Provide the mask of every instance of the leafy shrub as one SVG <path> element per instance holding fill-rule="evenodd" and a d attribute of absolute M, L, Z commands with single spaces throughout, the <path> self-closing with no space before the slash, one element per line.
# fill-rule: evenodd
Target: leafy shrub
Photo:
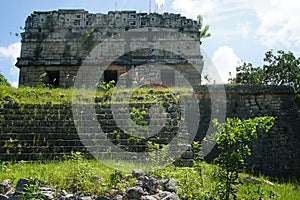
<path fill-rule="evenodd" d="M 238 177 L 239 179 L 239 174 L 245 167 L 245 158 L 251 154 L 251 150 L 248 144 L 252 139 L 258 137 L 257 133 L 258 129 L 262 129 L 267 133 L 274 124 L 274 117 L 265 116 L 267 117 L 256 117 L 252 119 L 242 120 L 238 118 L 228 118 L 223 124 L 219 124 L 216 120 L 214 122 L 217 127 L 217 133 L 216 131 L 218 149 L 220 150 L 220 155 L 214 160 L 219 167 L 214 173 L 217 183 L 216 187 L 217 193 L 221 199 L 230 199 L 231 195 L 235 199 L 237 198 L 236 193 L 235 185 L 239 184 Z"/>
<path fill-rule="evenodd" d="M 7 79 L 1 74 L 0 75 L 0 86 L 11 86 Z"/>
<path fill-rule="evenodd" d="M 24 199 L 33 200 L 42 200 L 47 199 L 46 197 L 40 189 L 41 186 L 44 186 L 44 182 L 43 182 L 39 180 L 34 178 L 30 178 L 28 182 L 30 183 L 26 184 L 25 185 L 24 191 L 21 192 L 21 195 L 22 193 Z"/>

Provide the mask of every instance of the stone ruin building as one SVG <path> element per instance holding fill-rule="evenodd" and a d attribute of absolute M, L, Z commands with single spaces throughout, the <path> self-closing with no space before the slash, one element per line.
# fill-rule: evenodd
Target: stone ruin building
<path fill-rule="evenodd" d="M 162 14 L 154 13 L 138 13 L 135 11 L 111 11 L 106 14 L 99 13 L 95 14 L 90 13 L 82 9 L 61 9 L 56 11 L 42 11 L 34 12 L 27 18 L 22 36 L 22 42 L 21 55 L 18 59 L 16 65 L 20 70 L 19 84 L 27 86 L 35 86 L 42 82 L 53 85 L 57 87 L 68 87 L 73 86 L 76 75 L 85 58 L 96 45 L 108 39 L 117 34 L 132 30 L 137 30 L 143 28 L 167 28 L 187 35 L 197 41 L 199 45 L 196 50 L 194 47 L 188 48 L 189 54 L 194 54 L 193 62 L 197 64 L 202 70 L 203 63 L 200 53 L 200 39 L 196 21 L 184 17 L 179 14 L 167 13 Z M 192 69 L 191 64 L 182 56 L 182 52 L 179 49 L 176 54 L 165 51 L 150 48 L 128 53 L 117 60 L 111 63 L 109 67 L 105 69 L 104 74 L 100 79 L 108 82 L 112 80 L 118 81 L 120 75 L 140 65 L 145 64 L 149 61 L 149 56 L 161 64 L 171 65 L 173 69 L 161 69 L 159 76 L 162 83 L 166 85 L 171 86 L 175 84 L 174 71 L 179 70 L 192 84 L 197 85 L 201 82 L 200 73 Z M 101 52 L 109 57 L 112 51 Z M 124 47 L 129 44 L 123 43 L 120 41 Z"/>
<path fill-rule="evenodd" d="M 162 69 L 159 75 L 161 82 L 167 85 L 176 85 L 174 70 L 182 74 L 194 84 L 199 84 L 201 79 L 199 72 L 192 70 L 191 63 L 187 62 L 185 53 L 192 57 L 190 60 L 202 70 L 203 60 L 200 53 L 200 39 L 196 21 L 191 20 L 176 14 L 138 13 L 134 11 L 117 11 L 106 14 L 92 14 L 84 10 L 60 10 L 47 12 L 33 12 L 26 20 L 25 30 L 22 34 L 22 44 L 21 55 L 16 64 L 20 69 L 20 84 L 30 86 L 38 85 L 41 79 L 58 87 L 71 87 L 74 83 L 74 79 L 78 79 L 78 71 L 95 45 L 121 33 L 131 32 L 131 39 L 141 42 L 146 38 L 139 37 L 135 39 L 135 33 L 143 27 L 154 30 L 158 28 L 168 28 L 177 32 L 184 33 L 198 42 L 197 47 L 186 45 L 186 41 L 172 49 L 175 53 L 150 48 L 131 52 L 131 40 L 125 41 L 117 37 L 110 43 L 113 47 L 114 43 L 128 49 L 127 53 L 112 62 L 107 69 L 104 65 L 99 67 L 105 68 L 104 76 L 99 79 L 106 81 L 121 79 L 122 74 L 151 61 L 166 65 L 172 66 L 173 71 Z M 229 117 L 237 117 L 245 119 L 261 116 L 273 116 L 277 119 L 275 124 L 268 134 L 264 134 L 261 139 L 255 140 L 253 144 L 253 155 L 250 159 L 250 169 L 257 170 L 267 175 L 278 176 L 300 177 L 300 159 L 299 114 L 294 99 L 294 91 L 291 87 L 226 85 L 226 109 L 218 109 L 224 99 L 218 96 L 223 87 L 217 85 L 215 94 L 211 93 L 206 86 L 201 87 L 195 92 L 199 100 L 200 122 L 196 139 L 201 139 L 203 133 L 207 131 L 212 117 L 225 114 Z M 59 155 L 66 151 L 82 151 L 84 145 L 78 146 L 81 142 L 77 132 L 72 113 L 74 107 L 69 105 L 27 105 L 23 107 L 13 104 L 8 104 L 0 109 L 0 130 L 2 137 L 2 142 L 0 146 L 0 160 L 26 160 L 39 159 L 41 155 L 49 157 Z M 104 120 L 107 134 L 116 130 L 116 124 L 109 107 L 97 107 L 99 114 L 100 120 Z M 120 49 L 100 49 L 101 55 L 109 59 L 109 56 Z M 169 42 L 170 50 L 172 47 L 172 38 L 168 40 L 169 34 L 158 42 Z M 177 134 L 169 132 L 163 136 L 169 137 Z M 93 134 L 98 125 L 89 129 Z M 15 141 L 14 145 L 6 145 L 8 141 Z M 187 154 L 186 158 L 192 163 L 192 157 Z M 86 116 L 91 118 L 90 113 L 86 112 Z M 212 110 L 218 113 L 213 115 Z M 94 104 L 90 104 L 94 110 Z M 170 113 L 171 118 L 175 116 Z M 39 114 L 35 115 L 38 109 Z M 132 148 L 137 148 L 134 144 Z M 215 104 L 211 103 L 215 100 Z"/>

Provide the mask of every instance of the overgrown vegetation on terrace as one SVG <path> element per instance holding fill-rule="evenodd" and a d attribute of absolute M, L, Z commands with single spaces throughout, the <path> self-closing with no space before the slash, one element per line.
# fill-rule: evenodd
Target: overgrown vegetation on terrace
<path fill-rule="evenodd" d="M 229 119 L 223 124 L 214 123 L 218 128 L 216 133 L 217 143 L 222 153 L 216 158 L 212 164 L 205 163 L 199 156 L 199 150 L 201 147 L 198 142 L 193 144 L 194 159 L 194 166 L 189 168 L 185 167 L 177 167 L 172 164 L 153 172 L 150 167 L 148 174 L 164 178 L 171 178 L 178 181 L 177 194 L 187 199 L 299 199 L 300 194 L 299 187 L 299 182 L 295 180 L 284 181 L 261 176 L 257 177 L 245 173 L 245 157 L 251 155 L 251 149 L 246 145 L 248 141 L 256 137 L 256 132 L 257 128 L 267 131 L 272 127 L 274 118 L 266 116 L 247 120 L 242 120 L 235 118 Z M 25 178 L 43 181 L 45 185 L 52 186 L 58 186 L 57 192 L 63 189 L 71 191 L 74 187 L 85 194 L 92 195 L 102 195 L 108 192 L 112 189 L 125 190 L 134 185 L 136 181 L 134 178 L 125 180 L 125 172 L 120 172 L 113 169 L 96 160 L 87 160 L 78 152 L 70 156 L 58 161 L 48 161 L 42 160 L 38 162 L 27 162 L 23 161 L 17 162 L 4 162 L 0 161 L 0 180 L 11 179 L 15 183 L 21 178 Z M 74 97 L 72 89 L 51 89 L 44 87 L 31 88 L 27 87 L 14 88 L 1 86 L 1 105 L 8 103 L 29 104 L 71 104 Z M 171 91 L 165 88 L 160 88 L 154 89 L 145 87 L 133 92 L 129 90 L 120 90 L 117 96 L 121 98 L 124 92 L 132 93 L 132 97 L 134 101 L 149 102 L 154 101 L 158 95 L 175 95 L 176 91 L 182 94 L 190 94 L 190 90 L 182 88 L 175 88 Z M 85 91 L 95 94 L 94 98 L 85 102 L 109 102 L 112 90 L 108 84 L 99 91 Z M 119 163 L 127 166 L 129 172 L 134 168 L 134 163 Z M 246 178 L 251 176 L 250 181 Z"/>

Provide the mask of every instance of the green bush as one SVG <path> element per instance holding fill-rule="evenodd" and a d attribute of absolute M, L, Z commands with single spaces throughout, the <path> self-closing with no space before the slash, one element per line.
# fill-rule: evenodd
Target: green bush
<path fill-rule="evenodd" d="M 267 117 L 256 117 L 252 119 L 242 120 L 238 118 L 228 118 L 223 124 L 219 124 L 216 120 L 214 122 L 217 127 L 216 137 L 217 139 L 217 147 L 220 152 L 218 157 L 215 160 L 215 162 L 219 168 L 214 172 L 214 176 L 217 181 L 216 190 L 218 195 L 220 199 L 230 199 L 231 195 L 235 199 L 237 199 L 235 185 L 239 185 L 239 175 L 245 167 L 245 161 L 246 157 L 251 155 L 251 150 L 248 144 L 252 139 L 258 137 L 257 131 L 260 129 L 268 132 L 274 123 L 274 117 L 265 116 Z"/>
<path fill-rule="evenodd" d="M 0 86 L 11 86 L 7 79 L 1 74 L 0 75 Z"/>

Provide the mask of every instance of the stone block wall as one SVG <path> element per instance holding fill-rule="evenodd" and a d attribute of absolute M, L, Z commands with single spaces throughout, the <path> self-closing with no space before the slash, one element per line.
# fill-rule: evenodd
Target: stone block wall
<path fill-rule="evenodd" d="M 39 84 L 39 77 L 44 73 L 58 73 L 55 78 L 59 80 L 58 87 L 71 87 L 69 79 L 73 80 L 77 77 L 73 70 L 78 70 L 83 63 L 85 59 L 90 59 L 89 53 L 102 42 L 108 45 L 104 48 L 100 47 L 96 55 L 93 59 L 98 61 L 97 65 L 105 69 L 108 67 L 99 61 L 111 62 L 114 65 L 118 65 L 121 70 L 118 70 L 119 74 L 123 73 L 137 66 L 152 63 L 175 65 L 185 68 L 187 56 L 196 56 L 193 60 L 192 64 L 198 64 L 201 72 L 203 63 L 200 53 L 200 39 L 196 21 L 189 19 L 178 14 L 168 13 L 161 14 L 153 13 L 138 13 L 134 11 L 121 11 L 109 12 L 105 14 L 98 13 L 94 14 L 83 10 L 55 10 L 57 11 L 34 12 L 27 18 L 22 36 L 22 43 L 21 54 L 17 61 L 16 66 L 20 68 L 20 75 L 19 84 L 29 86 L 35 86 Z M 200 76 L 194 77 L 190 75 L 189 79 L 200 84 Z M 186 38 L 182 38 L 175 34 L 185 35 Z M 145 44 L 143 47 L 138 46 L 136 51 L 136 46 Z M 187 42 L 186 37 L 192 40 Z M 171 55 L 168 51 L 174 51 Z M 160 53 L 159 50 L 166 50 Z M 132 50 L 133 54 L 128 55 Z M 188 44 L 197 44 L 193 46 Z M 119 58 L 124 54 L 128 54 Z"/>
<path fill-rule="evenodd" d="M 248 167 L 253 170 L 265 174 L 279 176 L 295 176 L 299 177 L 300 161 L 300 119 L 298 110 L 294 98 L 294 89 L 290 87 L 266 86 L 255 85 L 251 86 L 242 86 L 227 85 L 225 88 L 227 101 L 226 106 L 226 117 L 237 117 L 243 119 L 252 118 L 258 116 L 275 116 L 275 124 L 268 134 L 259 133 L 259 139 L 254 140 L 251 144 L 252 150 L 253 148 L 252 156 L 247 159 Z M 200 98 L 202 102 L 200 131 L 199 132 L 205 132 L 208 128 L 207 124 L 210 119 L 209 115 L 210 111 L 211 100 L 208 94 L 208 90 L 205 88 L 200 88 Z M 213 150 L 207 157 L 210 159 L 217 155 L 217 151 Z M 199 138 L 203 137 L 200 133 Z"/>
<path fill-rule="evenodd" d="M 20 70 L 20 75 L 19 79 L 21 82 L 19 83 L 29 83 L 23 85 L 30 86 L 36 86 L 40 84 L 41 84 L 41 75 L 47 71 L 59 71 L 59 76 L 58 78 L 60 87 L 66 88 L 71 87 L 74 85 L 75 80 L 79 67 L 80 66 L 73 66 L 69 67 L 65 66 L 37 66 L 39 67 L 33 66 L 28 66 L 30 67 L 22 68 Z"/>
<path fill-rule="evenodd" d="M 0 156 L 0 160 L 32 160 L 52 158 L 59 156 L 65 152 L 78 151 L 84 151 L 84 148 L 77 134 L 76 129 L 72 120 L 72 112 L 69 106 L 59 105 L 26 105 L 8 104 L 3 107 L 0 112 L 1 114 L 1 137 L 0 141 L 1 145 Z"/>
<path fill-rule="evenodd" d="M 225 112 L 227 117 L 238 117 L 244 119 L 260 116 L 272 115 L 276 118 L 274 127 L 266 134 L 260 133 L 260 138 L 252 141 L 253 155 L 247 159 L 249 168 L 262 173 L 275 176 L 300 177 L 300 119 L 294 99 L 294 93 L 293 89 L 289 87 L 253 86 L 232 86 L 230 85 L 225 87 L 226 95 L 226 110 L 218 110 L 217 113 L 221 114 Z M 79 151 L 89 153 L 82 143 L 82 139 L 88 139 L 90 135 L 85 138 L 79 137 L 76 130 L 72 113 L 72 105 L 24 105 L 8 104 L 0 109 L 0 160 L 31 160 L 52 158 L 59 157 L 72 151 Z M 96 106 L 97 120 L 109 139 L 115 144 L 128 151 L 138 152 L 143 151 L 147 148 L 147 139 L 135 140 L 128 135 L 122 133 L 115 122 L 109 105 L 99 104 Z M 201 140 L 209 129 L 209 124 L 212 119 L 212 115 L 211 106 L 212 98 L 217 96 L 219 86 L 216 86 L 215 94 L 211 94 L 207 86 L 203 86 L 195 89 L 197 95 L 199 99 L 200 117 L 199 129 L 195 140 Z M 174 121 L 174 110 L 170 109 L 170 119 L 160 132 L 159 140 L 155 139 L 151 141 L 166 145 L 176 134 L 178 130 L 178 126 Z M 181 163 L 187 164 L 191 164 L 192 158 L 191 152 L 187 151 L 181 159 Z M 207 160 L 217 155 L 215 148 L 207 157 Z M 135 106 L 141 106 L 147 109 L 152 106 L 149 104 L 135 104 Z M 218 101 L 225 101 L 221 97 Z M 91 133 L 95 129 L 91 127 Z M 105 147 L 101 149 L 105 152 Z M 99 151 L 99 147 L 95 150 Z"/>

